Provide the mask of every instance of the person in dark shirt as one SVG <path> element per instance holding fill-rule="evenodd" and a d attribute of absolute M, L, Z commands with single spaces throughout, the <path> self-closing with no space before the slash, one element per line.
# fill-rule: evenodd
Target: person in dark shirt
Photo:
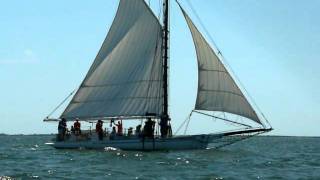
<path fill-rule="evenodd" d="M 140 124 L 136 126 L 135 133 L 138 137 L 141 137 L 141 125 Z"/>
<path fill-rule="evenodd" d="M 75 135 L 77 135 L 81 134 L 81 125 L 78 118 L 77 118 L 75 123 L 74 121 L 74 127 Z"/>
<path fill-rule="evenodd" d="M 144 137 L 146 137 L 153 138 L 154 134 L 154 130 L 155 122 L 150 119 L 152 118 L 147 118 L 149 119 L 145 122 L 144 131 Z"/>
<path fill-rule="evenodd" d="M 70 130 L 72 134 L 76 134 L 75 133 L 74 125 L 73 127 L 72 125 Z"/>
<path fill-rule="evenodd" d="M 160 124 L 159 122 L 161 135 L 162 138 L 166 138 L 168 134 L 168 120 L 165 119 L 161 119 Z"/>
<path fill-rule="evenodd" d="M 98 121 L 96 124 L 96 133 L 98 134 L 99 140 L 103 140 L 103 121 L 99 120 Z"/>
<path fill-rule="evenodd" d="M 110 136 L 111 141 L 112 140 L 115 139 L 116 133 L 116 127 L 113 126 L 112 129 Z"/>
<path fill-rule="evenodd" d="M 63 118 L 59 121 L 58 128 L 58 139 L 60 140 L 64 140 L 67 128 L 66 120 L 67 119 Z"/>
<path fill-rule="evenodd" d="M 131 127 L 128 128 L 128 133 L 127 134 L 128 136 L 132 136 L 133 132 L 133 128 Z"/>
<path fill-rule="evenodd" d="M 117 126 L 117 134 L 118 136 L 122 136 L 123 134 L 123 124 L 121 119 L 120 121 L 116 122 L 118 123 L 113 125 Z"/>

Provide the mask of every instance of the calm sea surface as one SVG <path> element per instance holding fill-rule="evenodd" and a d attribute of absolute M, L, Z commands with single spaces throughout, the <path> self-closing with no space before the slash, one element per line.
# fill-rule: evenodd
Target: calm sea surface
<path fill-rule="evenodd" d="M 54 136 L 44 136 L 36 135 L 34 136 L 0 136 L 0 177 L 6 176 L 15 179 L 238 179 L 320 179 L 320 138 L 292 137 L 257 137 L 247 140 L 241 142 L 220 150 L 205 150 L 170 152 L 132 152 L 113 150 L 106 151 L 86 150 L 57 150 L 44 144 Z"/>

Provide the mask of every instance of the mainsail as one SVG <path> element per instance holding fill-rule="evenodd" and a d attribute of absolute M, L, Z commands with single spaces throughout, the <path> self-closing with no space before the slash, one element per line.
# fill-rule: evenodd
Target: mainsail
<path fill-rule="evenodd" d="M 148 113 L 153 113 L 160 116 L 162 112 L 162 106 L 163 88 L 161 88 L 162 82 L 162 28 L 158 20 L 153 13 L 144 0 L 121 0 L 114 21 L 104 42 L 94 62 L 77 92 L 61 116 L 71 121 L 74 118 L 89 119 L 109 117 L 137 117 L 144 116 Z"/>
<path fill-rule="evenodd" d="M 262 124 L 256 113 L 243 94 L 219 58 L 210 46 L 181 6 L 180 7 L 186 20 L 192 35 L 196 50 L 197 57 L 198 63 L 198 90 L 196 104 L 194 109 L 198 110 L 217 111 L 226 112 L 242 116 L 250 119 L 260 124 Z"/>

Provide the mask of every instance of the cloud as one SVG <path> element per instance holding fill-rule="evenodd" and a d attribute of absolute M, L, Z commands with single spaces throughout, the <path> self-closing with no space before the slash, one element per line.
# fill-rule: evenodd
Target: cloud
<path fill-rule="evenodd" d="M 20 58 L 14 58 L 10 59 L 10 58 L 7 59 L 3 58 L 5 59 L 0 59 L 0 64 L 8 64 L 6 65 L 15 64 L 35 64 L 39 62 L 39 61 L 35 53 L 30 49 L 26 49 L 20 54 L 22 54 Z"/>

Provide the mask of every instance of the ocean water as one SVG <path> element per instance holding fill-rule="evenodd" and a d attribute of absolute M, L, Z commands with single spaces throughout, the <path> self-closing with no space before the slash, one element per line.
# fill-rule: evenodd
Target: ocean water
<path fill-rule="evenodd" d="M 0 177 L 5 177 L 15 179 L 148 179 L 230 179 L 288 179 L 292 180 L 297 179 L 320 179 L 320 138 L 294 137 L 278 137 L 266 136 L 252 138 L 219 150 L 204 150 L 161 152 L 141 152 L 113 150 L 57 150 L 45 144 L 54 136 L 44 135 L 23 136 L 17 135 L 15 136 L 0 136 Z"/>

